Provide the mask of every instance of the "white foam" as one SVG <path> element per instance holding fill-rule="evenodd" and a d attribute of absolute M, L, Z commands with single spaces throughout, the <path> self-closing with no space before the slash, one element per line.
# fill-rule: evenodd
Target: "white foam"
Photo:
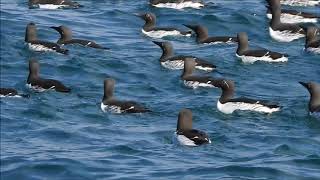
<path fill-rule="evenodd" d="M 207 83 L 202 83 L 195 81 L 188 81 L 184 80 L 184 82 L 185 86 L 190 87 L 194 89 L 198 88 L 199 87 L 216 88 L 214 87 L 216 86 L 213 86 L 212 84 L 208 84 L 211 82 L 210 81 Z"/>
<path fill-rule="evenodd" d="M 287 62 L 288 60 L 288 58 L 284 56 L 280 58 L 276 59 L 272 59 L 271 57 L 267 55 L 261 57 L 247 56 L 243 56 L 245 55 L 239 56 L 236 52 L 236 56 L 239 58 L 245 63 L 251 64 L 256 62 L 257 61 L 263 61 L 272 63 L 275 62 Z"/>
<path fill-rule="evenodd" d="M 69 6 L 67 5 L 60 5 L 46 4 L 39 4 L 38 7 L 42 9 L 59 9 L 64 8 Z"/>
<path fill-rule="evenodd" d="M 269 33 L 272 38 L 280 42 L 290 42 L 297 39 L 305 37 L 305 35 L 304 34 L 296 33 L 292 33 L 289 31 L 274 31 L 270 26 L 269 28 Z"/>
<path fill-rule="evenodd" d="M 144 31 L 142 28 L 142 33 L 150 37 L 155 38 L 162 38 L 166 36 L 191 36 L 191 33 L 186 35 L 182 35 L 179 31 L 175 30 L 171 31 L 161 31 L 163 30 L 157 31 L 148 31 L 150 32 Z"/>
<path fill-rule="evenodd" d="M 234 112 L 236 110 L 240 110 L 244 111 L 248 110 L 249 111 L 253 111 L 265 113 L 271 113 L 275 112 L 280 111 L 280 108 L 270 108 L 257 103 L 256 104 L 252 104 L 240 102 L 229 102 L 222 104 L 218 99 L 217 106 L 218 110 L 226 114 L 230 114 Z"/>
<path fill-rule="evenodd" d="M 319 118 L 320 120 L 320 112 L 315 112 L 311 113 L 310 111 L 310 115 L 316 118 Z"/>
<path fill-rule="evenodd" d="M 298 15 L 294 15 L 285 13 L 281 13 L 280 21 L 286 23 L 296 24 L 297 23 L 317 23 L 318 21 L 318 19 L 316 18 L 306 18 Z M 267 15 L 268 19 L 272 19 L 272 14 L 268 13 Z"/>
<path fill-rule="evenodd" d="M 151 5 L 159 8 L 168 8 L 175 9 L 192 8 L 199 9 L 205 6 L 203 5 L 205 4 L 203 4 L 199 2 L 195 2 L 187 1 L 189 2 L 175 3 L 161 3 L 154 5 L 153 4 Z"/>
<path fill-rule="evenodd" d="M 184 69 L 184 61 L 182 60 L 176 60 L 172 61 L 169 61 L 161 62 L 161 65 L 166 68 L 173 70 L 177 70 Z"/>
<path fill-rule="evenodd" d="M 317 54 L 320 54 L 320 47 L 316 48 L 310 48 L 310 47 L 306 49 L 309 53 L 310 52 Z"/>
<path fill-rule="evenodd" d="M 41 52 L 41 51 L 56 52 L 54 50 L 42 45 L 38 44 L 36 44 L 28 43 L 28 48 L 33 51 Z"/>
<path fill-rule="evenodd" d="M 281 4 L 285 5 L 296 6 L 313 6 L 320 5 L 320 1 L 318 0 L 281 0 Z"/>

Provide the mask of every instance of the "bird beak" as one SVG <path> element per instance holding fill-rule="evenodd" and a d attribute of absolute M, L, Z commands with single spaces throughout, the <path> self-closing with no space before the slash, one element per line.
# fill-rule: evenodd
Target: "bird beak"
<path fill-rule="evenodd" d="M 52 26 L 49 28 L 56 29 L 54 30 L 59 31 L 60 28 L 58 27 Z"/>
<path fill-rule="evenodd" d="M 161 42 L 153 41 L 152 40 L 153 43 L 161 47 L 162 45 L 162 43 Z"/>
<path fill-rule="evenodd" d="M 308 83 L 303 82 L 299 82 L 300 84 L 304 86 L 304 87 L 308 89 Z"/>
<path fill-rule="evenodd" d="M 134 13 L 134 16 L 139 17 L 143 19 L 144 14 L 140 13 Z"/>
<path fill-rule="evenodd" d="M 189 28 L 193 30 L 195 30 L 197 26 L 195 25 L 182 24 L 184 25 L 184 26 Z"/>

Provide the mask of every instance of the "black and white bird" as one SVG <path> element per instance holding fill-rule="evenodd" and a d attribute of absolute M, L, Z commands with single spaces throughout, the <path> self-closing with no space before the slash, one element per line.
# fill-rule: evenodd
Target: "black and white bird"
<path fill-rule="evenodd" d="M 171 43 L 167 41 L 165 42 L 160 42 L 154 41 L 152 42 L 162 48 L 162 55 L 160 58 L 160 62 L 163 67 L 170 69 L 183 69 L 184 67 L 184 62 L 188 59 L 193 59 L 196 61 L 196 65 L 195 68 L 206 71 L 212 71 L 216 69 L 216 66 L 213 64 L 207 61 L 194 56 L 184 55 L 174 55 L 174 50 Z"/>
<path fill-rule="evenodd" d="M 298 82 L 302 85 L 309 91 L 310 95 L 309 106 L 309 110 L 310 114 L 316 117 L 320 118 L 320 84 L 315 82 Z"/>
<path fill-rule="evenodd" d="M 28 2 L 29 8 L 35 8 L 52 9 L 62 9 L 66 8 L 71 9 L 69 8 L 74 9 L 82 7 L 83 6 L 78 3 L 70 0 L 29 0 L 29 4 Z"/>
<path fill-rule="evenodd" d="M 211 141 L 208 136 L 205 132 L 199 130 L 193 129 L 192 124 L 192 114 L 191 110 L 187 109 L 182 109 L 179 114 L 178 118 L 177 127 L 175 134 L 175 136 L 179 144 L 187 146 L 197 146 L 205 144 L 209 144 L 212 142 Z"/>
<path fill-rule="evenodd" d="M 52 26 L 51 28 L 55 29 L 60 35 L 60 39 L 56 42 L 61 45 L 76 44 L 93 48 L 102 49 L 110 49 L 105 47 L 104 47 L 98 44 L 93 41 L 87 40 L 77 39 L 73 39 L 72 34 L 72 30 L 65 26 L 57 26 L 59 27 Z"/>
<path fill-rule="evenodd" d="M 162 8 L 182 9 L 185 8 L 192 8 L 199 9 L 205 6 L 205 4 L 200 0 L 150 0 L 150 4 L 155 7 Z"/>
<path fill-rule="evenodd" d="M 30 96 L 27 94 L 19 94 L 17 90 L 12 88 L 0 88 L 0 97 L 26 97 L 26 98 Z"/>
<path fill-rule="evenodd" d="M 185 24 L 183 25 L 193 30 L 196 34 L 196 39 L 197 43 L 206 44 L 213 44 L 228 43 L 226 44 L 236 43 L 237 41 L 237 37 L 229 36 L 215 36 L 209 37 L 208 33 L 208 29 L 204 26 L 198 25 L 189 25 Z"/>
<path fill-rule="evenodd" d="M 320 54 L 320 38 L 317 34 L 319 33 L 319 29 L 318 29 L 315 27 L 308 27 L 307 30 L 305 46 L 305 50 L 318 54 Z"/>
<path fill-rule="evenodd" d="M 27 81 L 27 87 L 28 87 L 36 91 L 37 92 L 43 92 L 47 90 L 54 90 L 58 92 L 68 93 L 72 90 L 61 83 L 62 82 L 52 79 L 44 79 L 40 77 L 40 66 L 37 60 L 32 59 L 32 60 L 29 61 L 29 75 Z"/>
<path fill-rule="evenodd" d="M 183 31 L 173 27 L 156 27 L 156 16 L 152 13 L 146 13 L 142 14 L 135 14 L 144 20 L 145 22 L 145 23 L 142 29 L 142 33 L 150 37 L 155 38 L 161 38 L 167 36 L 191 36 L 192 32 L 190 31 Z"/>
<path fill-rule="evenodd" d="M 297 24 L 295 23 L 317 23 L 320 16 L 312 13 L 304 12 L 299 11 L 291 9 L 280 9 L 281 13 L 280 20 L 281 22 Z M 268 4 L 270 4 L 266 7 L 268 8 L 267 13 L 267 17 L 270 19 L 272 19 L 272 15 L 271 10 L 273 8 L 281 8 L 278 6 L 275 7 L 275 6 L 271 0 L 267 0 Z"/>
<path fill-rule="evenodd" d="M 184 64 L 184 67 L 183 72 L 181 76 L 181 80 L 183 80 L 185 86 L 193 88 L 204 87 L 214 88 L 215 86 L 216 81 L 219 80 L 210 76 L 204 76 L 194 75 L 193 72 L 195 68 L 196 63 L 194 59 L 192 58 L 186 58 L 186 60 Z"/>
<path fill-rule="evenodd" d="M 269 33 L 272 38 L 277 41 L 282 42 L 290 42 L 297 39 L 305 37 L 305 32 L 304 28 L 296 24 L 291 24 L 283 22 L 281 22 L 281 6 L 279 0 L 270 0 L 270 1 L 273 5 L 274 6 L 270 7 L 271 10 L 272 18 L 270 22 Z"/>
<path fill-rule="evenodd" d="M 222 92 L 222 93 L 217 103 L 217 107 L 219 111 L 226 114 L 230 114 L 237 110 L 244 111 L 252 111 L 264 113 L 268 113 L 269 114 L 275 112 L 280 111 L 280 106 L 274 103 L 271 103 L 267 101 L 261 100 L 257 100 L 243 97 L 237 98 L 233 98 L 234 94 L 234 88 L 235 90 L 234 82 L 230 80 L 221 80 L 215 84 L 215 86 L 221 88 Z"/>
<path fill-rule="evenodd" d="M 102 111 L 105 112 L 119 113 L 141 113 L 150 112 L 150 110 L 144 107 L 136 102 L 132 101 L 125 101 L 117 100 L 113 95 L 115 83 L 115 80 L 110 78 L 104 80 L 104 95 L 100 106 Z"/>
<path fill-rule="evenodd" d="M 37 38 L 37 32 L 36 25 L 33 23 L 29 23 L 26 28 L 25 41 L 27 44 L 30 50 L 36 51 L 39 52 L 44 52 L 48 51 L 51 52 L 55 52 L 63 54 L 68 54 L 68 50 L 66 49 L 61 48 L 59 44 L 51 42 L 39 40 Z"/>
<path fill-rule="evenodd" d="M 281 4 L 285 5 L 294 6 L 320 6 L 320 1 L 318 0 L 281 0 L 281 2 L 280 0 Z"/>
<path fill-rule="evenodd" d="M 284 62 L 288 61 L 288 59 L 287 55 L 276 52 L 270 51 L 265 49 L 255 50 L 250 50 L 249 48 L 248 41 L 248 37 L 246 33 L 244 32 L 240 32 L 237 37 L 238 39 L 238 47 L 236 52 L 236 56 L 246 63 L 253 63 L 257 61 L 274 62 Z"/>

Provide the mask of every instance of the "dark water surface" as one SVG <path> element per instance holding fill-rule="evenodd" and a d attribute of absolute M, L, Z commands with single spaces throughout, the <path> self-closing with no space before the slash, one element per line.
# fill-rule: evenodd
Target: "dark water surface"
<path fill-rule="evenodd" d="M 85 8 L 74 10 L 54 10 L 28 9 L 26 0 L 1 0 L 1 87 L 14 87 L 21 92 L 32 94 L 29 99 L 9 98 L 1 98 L 1 179 L 135 179 L 308 179 L 320 179 L 320 122 L 310 117 L 307 111 L 308 93 L 297 81 L 319 81 L 320 73 L 320 57 L 303 52 L 304 39 L 288 43 L 273 42 L 268 33 L 268 25 L 263 0 L 225 1 L 207 1 L 209 6 L 200 10 L 192 9 L 179 10 L 151 8 L 146 1 L 122 0 L 109 1 L 105 0 L 79 1 Z M 190 54 L 205 58 L 217 65 L 219 72 L 209 74 L 235 80 L 237 95 L 267 99 L 278 102 L 283 106 L 282 111 L 271 115 L 247 112 L 240 112 L 228 115 L 219 112 L 216 107 L 217 100 L 220 95 L 220 89 L 188 89 L 179 81 L 180 71 L 171 71 L 161 67 L 158 60 L 162 51 L 140 32 L 143 22 L 132 14 L 145 11 L 150 11 L 158 15 L 158 23 L 162 25 L 175 25 L 181 28 L 183 23 L 197 22 L 207 26 L 211 35 L 234 35 L 240 31 L 246 31 L 249 35 L 251 47 L 261 47 L 290 54 L 289 62 L 280 64 L 257 63 L 250 65 L 241 63 L 235 56 L 236 45 L 227 46 L 223 45 L 212 46 L 196 44 L 194 38 L 165 38 L 172 41 L 177 54 Z M 26 48 L 24 42 L 25 26 L 32 21 L 37 24 L 40 39 L 56 41 L 60 35 L 49 26 L 66 25 L 72 29 L 75 37 L 94 40 L 105 46 L 112 48 L 110 52 L 75 46 L 67 46 L 71 54 L 67 56 L 50 53 L 33 53 Z M 116 78 L 116 96 L 122 99 L 128 99 L 142 102 L 153 110 L 153 114 L 119 115 L 104 113 L 100 110 L 100 102 L 103 95 L 103 80 L 108 77 Z M 182 147 L 173 143 L 172 137 L 176 127 L 177 115 L 181 108 L 189 108 L 193 111 L 195 128 L 205 130 L 211 138 L 212 144 L 195 148 Z M 33 93 L 24 86 L 28 75 L 28 60 L 33 57 L 39 59 L 42 77 L 59 79 L 73 89 L 71 94 L 56 93 L 52 91 L 44 93 Z M 319 7 L 307 7 L 302 9 L 309 12 L 319 12 Z"/>

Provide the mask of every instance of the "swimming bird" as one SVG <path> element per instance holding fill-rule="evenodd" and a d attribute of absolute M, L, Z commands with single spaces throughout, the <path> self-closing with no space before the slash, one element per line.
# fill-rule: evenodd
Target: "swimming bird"
<path fill-rule="evenodd" d="M 115 80 L 110 78 L 104 80 L 104 95 L 101 104 L 101 109 L 103 112 L 110 111 L 108 112 L 119 113 L 141 113 L 150 112 L 150 110 L 144 107 L 136 102 L 132 101 L 125 101 L 117 100 L 113 95 L 115 83 Z"/>
<path fill-rule="evenodd" d="M 289 9 L 281 9 L 281 14 L 280 21 L 283 22 L 296 24 L 294 23 L 317 23 L 320 16 L 312 13 L 303 12 L 295 10 Z M 274 7 L 274 5 L 272 1 L 268 0 L 267 1 L 269 5 L 268 7 L 267 5 L 268 10 L 267 12 L 267 16 L 269 19 L 273 19 L 272 18 L 271 8 L 281 8 L 278 6 Z"/>
<path fill-rule="evenodd" d="M 238 47 L 236 52 L 236 56 L 246 63 L 253 63 L 257 61 L 276 62 L 284 62 L 288 61 L 288 59 L 287 55 L 276 52 L 270 51 L 265 49 L 257 50 L 249 50 L 248 41 L 248 37 L 246 33 L 244 32 L 240 32 L 242 33 L 238 33 Z"/>
<path fill-rule="evenodd" d="M 281 2 L 280 0 L 281 4 L 285 5 L 296 6 L 320 6 L 320 1 L 318 0 L 281 0 Z"/>
<path fill-rule="evenodd" d="M 195 68 L 196 63 L 194 59 L 192 58 L 186 58 L 184 65 L 183 74 L 182 72 L 181 78 L 183 81 L 185 85 L 185 86 L 193 88 L 204 87 L 214 88 L 215 86 L 215 84 L 218 79 L 208 76 L 204 76 L 194 75 L 193 72 Z"/>
<path fill-rule="evenodd" d="M 174 50 L 171 43 L 167 41 L 165 42 L 160 42 L 154 41 L 152 42 L 162 48 L 162 55 L 160 58 L 160 62 L 163 67 L 170 69 L 183 69 L 184 67 L 184 62 L 188 59 L 186 58 L 193 59 L 196 61 L 196 65 L 195 68 L 202 70 L 208 71 L 212 71 L 217 68 L 216 67 L 216 66 L 211 63 L 207 61 L 194 56 L 184 55 L 179 55 L 175 56 L 174 54 Z"/>
<path fill-rule="evenodd" d="M 63 45 L 73 44 L 77 44 L 89 47 L 100 49 L 110 49 L 108 48 L 102 47 L 102 46 L 92 41 L 79 39 L 73 39 L 72 36 L 72 32 L 68 27 L 64 26 L 59 26 L 57 27 L 53 26 L 50 28 L 54 29 L 59 32 L 60 36 L 60 38 L 57 42 L 58 44 Z"/>
<path fill-rule="evenodd" d="M 38 92 L 42 92 L 47 90 L 51 90 L 51 89 L 56 91 L 59 92 L 67 93 L 71 91 L 72 90 L 61 83 L 61 82 L 56 80 L 50 79 L 45 79 L 41 78 L 39 74 L 40 72 L 40 66 L 37 60 L 33 59 L 29 61 L 29 75 L 27 81 L 27 86 L 32 89 Z"/>
<path fill-rule="evenodd" d="M 0 97 L 24 97 L 26 98 L 30 96 L 27 94 L 19 94 L 17 90 L 12 88 L 0 88 Z"/>
<path fill-rule="evenodd" d="M 320 84 L 315 82 L 298 82 L 302 85 L 309 91 L 310 95 L 309 106 L 309 110 L 310 114 L 320 118 Z"/>
<path fill-rule="evenodd" d="M 193 129 L 192 124 L 192 114 L 191 110 L 187 109 L 182 109 L 179 113 L 177 125 L 177 128 L 175 134 L 177 140 L 181 145 L 190 146 L 197 146 L 205 144 L 209 144 L 212 142 L 211 141 L 206 133 L 202 131 L 195 129 Z"/>
<path fill-rule="evenodd" d="M 35 8 L 52 9 L 68 8 L 72 8 L 73 9 L 83 7 L 79 3 L 71 1 L 72 0 L 29 0 L 29 2 L 28 4 L 30 8 Z"/>
<path fill-rule="evenodd" d="M 271 113 L 275 112 L 280 111 L 280 106 L 277 105 L 277 104 L 262 100 L 257 100 L 243 97 L 237 98 L 233 98 L 234 94 L 234 88 L 235 90 L 234 82 L 230 80 L 221 80 L 214 85 L 222 89 L 222 93 L 217 103 L 217 107 L 219 111 L 226 114 L 230 114 L 237 110 L 244 111 L 252 111 L 264 113 Z"/>
<path fill-rule="evenodd" d="M 270 1 L 273 5 L 271 8 L 272 18 L 270 22 L 269 33 L 272 38 L 280 42 L 290 42 L 297 39 L 304 37 L 305 37 L 305 31 L 302 26 L 301 28 L 299 25 L 295 24 L 282 23 L 280 20 L 281 14 L 281 6 L 279 2 L 279 0 L 270 0 Z"/>
<path fill-rule="evenodd" d="M 38 40 L 37 37 L 37 32 L 36 25 L 33 23 L 29 23 L 26 28 L 25 41 L 27 44 L 30 50 L 33 50 L 39 52 L 46 51 L 50 51 L 59 53 L 64 54 L 68 54 L 68 50 L 62 48 L 56 43 L 46 41 Z"/>
<path fill-rule="evenodd" d="M 305 50 L 319 54 L 320 54 L 320 40 L 319 36 L 317 36 L 319 29 L 318 29 L 315 27 L 308 27 L 306 36 L 305 49 Z"/>
<path fill-rule="evenodd" d="M 205 26 L 197 25 L 191 25 L 185 24 L 183 25 L 193 30 L 196 34 L 196 39 L 197 43 L 207 44 L 211 44 L 228 43 L 233 43 L 237 42 L 237 37 L 227 36 L 217 36 L 209 37 L 208 34 L 208 30 Z"/>
<path fill-rule="evenodd" d="M 192 32 L 190 31 L 185 31 L 179 30 L 175 28 L 171 27 L 156 27 L 156 16 L 152 13 L 146 13 L 142 14 L 135 14 L 138 16 L 144 20 L 145 20 L 145 23 L 142 29 L 142 33 L 150 37 L 157 38 L 161 38 L 167 36 L 191 36 Z"/>
<path fill-rule="evenodd" d="M 150 0 L 150 4 L 155 7 L 164 8 L 180 9 L 187 8 L 192 8 L 199 9 L 205 6 L 206 5 L 202 2 L 204 1 L 196 0 Z"/>

